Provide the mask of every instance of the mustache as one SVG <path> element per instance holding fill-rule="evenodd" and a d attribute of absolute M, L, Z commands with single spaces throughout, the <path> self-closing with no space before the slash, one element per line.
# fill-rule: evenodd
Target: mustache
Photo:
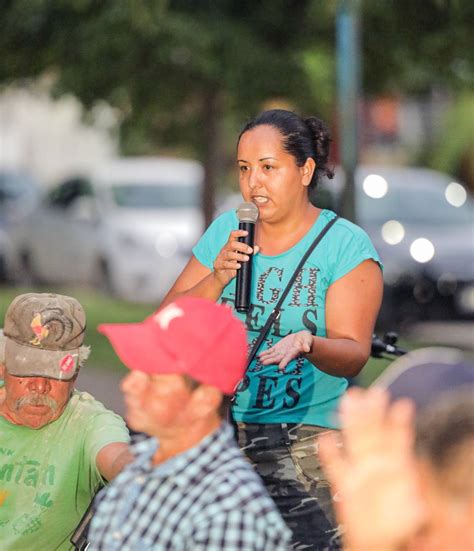
<path fill-rule="evenodd" d="M 55 400 L 48 396 L 38 395 L 40 396 L 25 396 L 18 399 L 15 403 L 14 408 L 17 412 L 26 406 L 45 406 L 50 408 L 54 413 L 58 408 L 58 404 Z"/>

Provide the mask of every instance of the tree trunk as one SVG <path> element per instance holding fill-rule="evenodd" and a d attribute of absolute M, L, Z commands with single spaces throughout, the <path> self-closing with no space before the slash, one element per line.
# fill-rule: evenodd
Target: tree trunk
<path fill-rule="evenodd" d="M 221 122 L 222 112 L 222 96 L 220 90 L 208 90 L 203 99 L 203 118 L 204 126 L 203 133 L 205 141 L 204 148 L 204 185 L 202 197 L 202 206 L 205 222 L 206 229 L 213 219 L 215 207 L 215 195 L 218 179 L 222 174 Z"/>

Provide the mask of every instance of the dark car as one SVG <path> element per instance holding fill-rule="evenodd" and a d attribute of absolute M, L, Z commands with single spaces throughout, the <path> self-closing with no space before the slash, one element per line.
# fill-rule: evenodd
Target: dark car
<path fill-rule="evenodd" d="M 427 169 L 410 167 L 360 166 L 356 172 L 355 210 L 357 223 L 367 231 L 380 255 L 384 266 L 385 294 L 379 321 L 380 325 L 390 327 L 405 322 L 428 319 L 474 318 L 474 202 L 463 186 L 447 175 Z M 315 202 L 320 206 L 327 206 L 338 210 L 344 179 L 341 171 L 337 171 L 335 180 L 325 181 L 316 193 Z"/>
<path fill-rule="evenodd" d="M 24 171 L 14 170 L 0 170 L 0 281 L 4 281 L 7 277 L 6 264 L 6 257 L 9 251 L 11 244 L 9 233 L 12 227 L 17 224 L 21 224 L 22 220 L 31 213 L 39 201 L 40 195 L 40 188 L 38 182 L 30 175 Z"/>

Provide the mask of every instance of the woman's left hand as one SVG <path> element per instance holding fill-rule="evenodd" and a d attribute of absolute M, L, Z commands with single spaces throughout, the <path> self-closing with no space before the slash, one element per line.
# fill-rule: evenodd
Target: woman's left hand
<path fill-rule="evenodd" d="M 279 369 L 283 371 L 289 362 L 299 356 L 310 352 L 313 341 L 313 336 L 309 331 L 304 330 L 286 336 L 279 341 L 273 346 L 263 351 L 259 355 L 260 362 L 264 365 L 278 364 Z"/>

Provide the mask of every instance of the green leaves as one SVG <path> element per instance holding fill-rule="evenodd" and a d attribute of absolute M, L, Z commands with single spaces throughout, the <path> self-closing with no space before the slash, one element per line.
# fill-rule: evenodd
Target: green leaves
<path fill-rule="evenodd" d="M 278 98 L 306 114 L 314 113 L 329 120 L 333 112 L 335 101 L 335 22 L 339 0 L 3 0 L 2 29 L 0 36 L 0 83 L 36 77 L 47 71 L 56 75 L 56 93 L 73 93 L 90 109 L 98 100 L 106 100 L 123 114 L 122 143 L 124 152 L 147 153 L 166 150 L 179 151 L 203 159 L 218 158 L 234 139 L 241 122 L 261 109 L 265 102 Z M 365 0 L 359 2 L 361 12 L 363 59 L 363 88 L 366 95 L 382 93 L 423 93 L 437 85 L 460 89 L 472 87 L 474 79 L 471 22 L 474 16 L 474 3 L 467 0 L 424 0 L 422 4 L 408 0 Z M 214 136 L 210 144 L 203 138 L 206 127 L 230 134 Z M 208 97 L 216 103 L 209 110 Z"/>

